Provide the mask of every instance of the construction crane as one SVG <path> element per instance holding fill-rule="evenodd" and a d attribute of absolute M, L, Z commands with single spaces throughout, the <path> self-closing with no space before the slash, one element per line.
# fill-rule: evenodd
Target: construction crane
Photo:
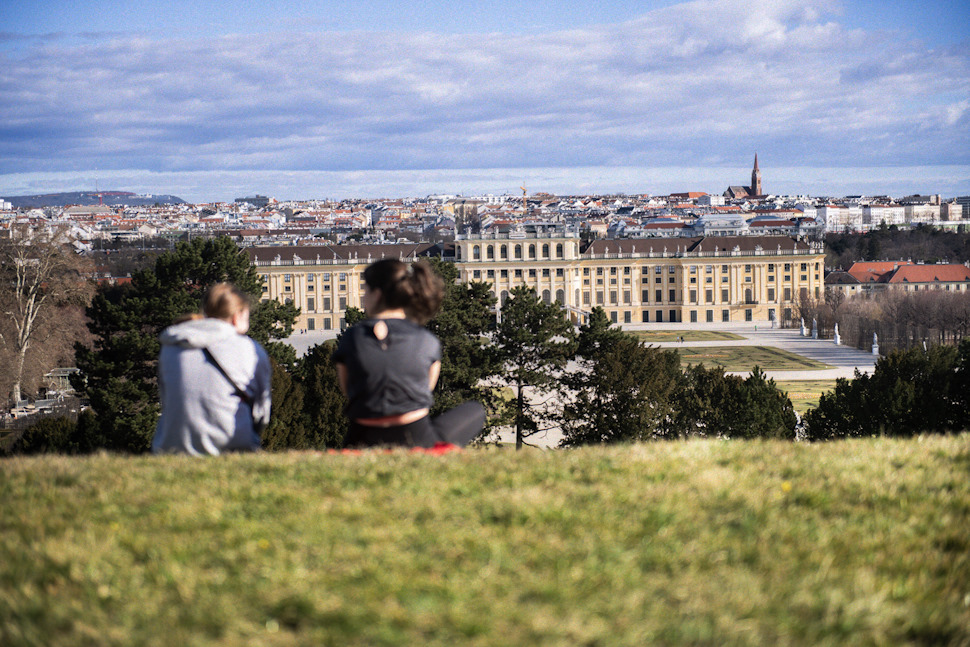
<path fill-rule="evenodd" d="M 523 210 L 523 215 L 528 215 L 527 191 L 526 186 L 520 186 L 520 188 L 523 192 L 523 204 L 522 202 Z"/>

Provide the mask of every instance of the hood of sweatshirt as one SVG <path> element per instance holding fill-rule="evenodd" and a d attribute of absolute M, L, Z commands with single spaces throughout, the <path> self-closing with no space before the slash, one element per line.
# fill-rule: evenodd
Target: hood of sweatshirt
<path fill-rule="evenodd" d="M 184 348 L 204 348 L 238 335 L 237 331 L 231 323 L 216 318 L 203 318 L 205 319 L 191 320 L 168 327 L 162 332 L 159 338 L 162 345 L 177 346 Z"/>

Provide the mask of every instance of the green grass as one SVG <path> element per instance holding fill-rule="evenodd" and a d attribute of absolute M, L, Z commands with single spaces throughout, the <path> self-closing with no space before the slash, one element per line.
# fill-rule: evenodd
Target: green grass
<path fill-rule="evenodd" d="M 641 330 L 639 331 L 629 331 L 629 334 L 633 334 L 642 340 L 649 343 L 674 342 L 679 342 L 682 336 L 686 342 L 699 341 L 717 341 L 738 340 L 745 339 L 742 336 L 728 332 L 708 330 L 667 330 L 645 331 Z"/>
<path fill-rule="evenodd" d="M 16 458 L 0 461 L 0 645 L 647 645 L 932 645 L 970 643 L 970 435 L 903 441 L 874 439 L 814 445 L 773 442 L 694 441 L 550 452 L 472 450 L 438 457 L 406 453 L 237 455 L 205 460 L 171 457 Z"/>
<path fill-rule="evenodd" d="M 835 389 L 836 380 L 830 380 L 776 380 L 776 386 L 787 393 L 795 409 L 799 414 L 803 414 L 810 409 L 817 407 L 821 395 Z"/>
<path fill-rule="evenodd" d="M 728 372 L 738 372 L 751 371 L 757 364 L 763 371 L 784 370 L 818 370 L 832 368 L 828 365 L 778 348 L 759 346 L 739 346 L 693 347 L 675 347 L 674 349 L 680 354 L 682 366 L 703 363 L 706 367 L 721 366 Z"/>

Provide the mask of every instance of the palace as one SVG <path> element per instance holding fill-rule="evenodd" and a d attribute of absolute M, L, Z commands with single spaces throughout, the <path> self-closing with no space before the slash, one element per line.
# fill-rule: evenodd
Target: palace
<path fill-rule="evenodd" d="M 397 258 L 408 263 L 432 255 L 457 264 L 461 282 L 482 281 L 491 285 L 500 309 L 514 286 L 532 286 L 544 301 L 561 303 L 575 323 L 584 321 L 593 307 L 602 306 L 615 324 L 667 322 L 751 322 L 793 319 L 800 298 L 822 299 L 824 251 L 820 245 L 782 236 L 700 237 L 664 240 L 636 239 L 597 240 L 583 247 L 578 236 L 567 234 L 512 234 L 462 235 L 452 244 L 337 245 L 247 248 L 251 260 L 264 280 L 263 298 L 293 303 L 302 310 L 295 326 L 310 330 L 342 329 L 346 307 L 362 308 L 363 269 L 380 258 Z"/>

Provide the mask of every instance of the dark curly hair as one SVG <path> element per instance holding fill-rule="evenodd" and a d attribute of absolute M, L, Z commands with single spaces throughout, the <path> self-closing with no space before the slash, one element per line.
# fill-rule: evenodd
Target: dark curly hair
<path fill-rule="evenodd" d="M 396 259 L 383 259 L 368 266 L 362 275 L 368 288 L 381 290 L 381 305 L 388 309 L 403 308 L 409 318 L 423 324 L 435 316 L 443 300 L 443 288 L 442 281 L 427 262 L 420 261 L 408 264 Z"/>

